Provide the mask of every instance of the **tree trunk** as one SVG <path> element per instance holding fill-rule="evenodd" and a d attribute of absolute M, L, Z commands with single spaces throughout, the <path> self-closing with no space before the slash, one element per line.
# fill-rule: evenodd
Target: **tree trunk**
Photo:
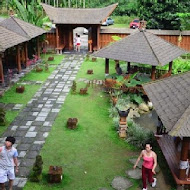
<path fill-rule="evenodd" d="M 83 8 L 85 8 L 85 0 L 83 0 Z"/>
<path fill-rule="evenodd" d="M 71 2 L 72 1 L 68 0 L 68 5 L 69 9 L 71 6 Z"/>

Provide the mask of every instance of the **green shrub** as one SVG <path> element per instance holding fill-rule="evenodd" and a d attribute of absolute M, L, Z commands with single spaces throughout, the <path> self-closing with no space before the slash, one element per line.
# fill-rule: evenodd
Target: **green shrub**
<path fill-rule="evenodd" d="M 3 108 L 0 108 L 0 125 L 3 126 L 5 125 L 6 121 L 5 117 L 6 113 Z"/>
<path fill-rule="evenodd" d="M 129 25 L 130 23 L 130 22 L 134 19 L 128 16 L 113 16 L 114 22 L 116 24 L 124 24 Z"/>
<path fill-rule="evenodd" d="M 152 132 L 146 129 L 141 127 L 135 123 L 131 120 L 128 120 L 128 128 L 127 132 L 128 136 L 126 140 L 129 143 L 138 147 L 139 148 L 143 148 L 147 141 L 148 142 L 153 142 L 154 136 Z"/>
<path fill-rule="evenodd" d="M 42 178 L 42 174 L 43 164 L 42 157 L 39 155 L 37 155 L 36 158 L 36 160 L 33 166 L 33 167 L 32 171 L 33 170 L 30 176 L 30 181 L 35 182 L 40 182 Z"/>

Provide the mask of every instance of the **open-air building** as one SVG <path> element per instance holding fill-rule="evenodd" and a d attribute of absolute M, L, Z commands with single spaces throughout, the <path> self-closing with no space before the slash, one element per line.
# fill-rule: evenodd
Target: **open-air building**
<path fill-rule="evenodd" d="M 189 161 L 190 157 L 190 95 L 190 71 L 185 73 L 176 75 L 169 77 L 166 79 L 159 80 L 145 84 L 143 87 L 154 107 L 165 128 L 165 133 L 157 140 L 159 144 L 175 180 L 178 185 L 183 185 L 187 184 L 190 185 Z"/>
<path fill-rule="evenodd" d="M 46 13 L 49 17 L 52 22 L 56 25 L 56 49 L 57 51 L 61 51 L 65 48 L 67 50 L 72 50 L 74 49 L 73 44 L 73 30 L 78 27 L 83 27 L 87 29 L 88 29 L 88 49 L 91 53 L 94 50 L 99 50 L 100 48 L 100 29 L 101 25 L 106 19 L 114 10 L 117 6 L 117 4 L 115 4 L 102 8 L 88 8 L 84 9 L 80 8 L 58 8 L 48 5 L 42 3 L 42 5 Z"/>
<path fill-rule="evenodd" d="M 22 67 L 27 67 L 27 63 L 28 59 L 32 57 L 33 54 L 40 58 L 40 52 L 41 48 L 40 44 L 39 37 L 46 32 L 46 31 L 41 28 L 38 27 L 14 17 L 10 17 L 10 18 L 4 20 L 0 22 L 0 79 L 3 84 L 4 82 L 4 74 L 5 72 L 6 74 L 9 69 L 16 69 L 18 73 L 22 71 Z"/>
<path fill-rule="evenodd" d="M 127 63 L 127 67 L 128 73 L 131 73 L 131 63 L 147 64 L 152 66 L 151 77 L 152 81 L 156 79 L 156 67 L 159 66 L 163 66 L 167 64 L 169 64 L 169 69 L 165 76 L 170 76 L 172 71 L 172 62 L 173 60 L 181 55 L 186 53 L 186 51 L 172 44 L 153 34 L 144 30 L 141 29 L 122 39 L 103 48 L 93 54 L 94 55 L 92 56 L 105 58 L 105 74 L 108 75 L 109 73 L 109 59 L 111 59 L 121 61 L 126 61 Z M 136 68 L 137 72 L 138 68 Z"/>

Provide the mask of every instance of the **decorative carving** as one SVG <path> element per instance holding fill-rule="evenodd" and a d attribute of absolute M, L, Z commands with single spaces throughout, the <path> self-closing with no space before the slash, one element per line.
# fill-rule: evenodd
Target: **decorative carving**
<path fill-rule="evenodd" d="M 87 70 L 87 74 L 93 74 L 93 70 Z"/>
<path fill-rule="evenodd" d="M 77 127 L 78 119 L 76 118 L 69 118 L 67 121 L 67 127 L 70 129 L 75 129 Z"/>
<path fill-rule="evenodd" d="M 25 87 L 23 86 L 20 86 L 16 87 L 16 92 L 19 93 L 23 93 L 25 89 Z"/>
<path fill-rule="evenodd" d="M 51 166 L 49 167 L 48 178 L 48 182 L 51 183 L 60 183 L 62 180 L 62 167 L 56 166 Z"/>

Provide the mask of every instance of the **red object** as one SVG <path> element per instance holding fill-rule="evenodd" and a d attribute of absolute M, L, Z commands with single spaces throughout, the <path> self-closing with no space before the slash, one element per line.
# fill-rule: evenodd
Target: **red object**
<path fill-rule="evenodd" d="M 130 28 L 136 29 L 134 28 L 139 28 L 140 24 L 140 20 L 138 19 L 134 19 L 130 24 Z"/>
<path fill-rule="evenodd" d="M 143 165 L 145 168 L 152 169 L 154 164 L 154 158 L 152 157 L 148 157 L 144 156 L 143 159 Z"/>
<path fill-rule="evenodd" d="M 148 176 L 148 181 L 151 185 L 154 181 L 153 176 L 152 169 L 144 168 L 146 167 L 142 166 L 142 176 L 143 188 L 147 189 L 145 188 L 147 188 L 146 179 Z"/>

